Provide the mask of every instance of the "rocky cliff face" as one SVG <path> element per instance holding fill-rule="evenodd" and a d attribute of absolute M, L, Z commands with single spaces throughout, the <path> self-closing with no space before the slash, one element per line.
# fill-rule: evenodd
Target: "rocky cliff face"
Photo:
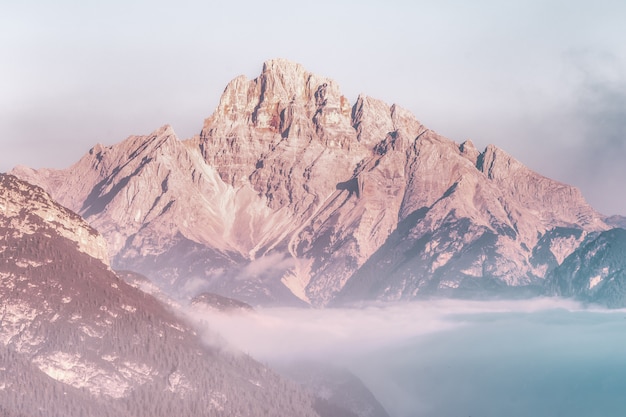
<path fill-rule="evenodd" d="M 302 66 L 281 59 L 265 62 L 261 75 L 252 81 L 240 76 L 227 85 L 215 113 L 206 119 L 200 135 L 181 142 L 167 125 L 148 136 L 132 137 L 112 147 L 97 146 L 72 167 L 60 171 L 17 168 L 14 173 L 45 188 L 59 201 L 80 213 L 107 238 L 114 266 L 138 270 L 173 290 L 195 294 L 210 291 L 256 303 L 326 304 L 337 296 L 409 299 L 426 294 L 472 288 L 530 285 L 540 282 L 547 272 L 574 250 L 586 233 L 608 229 L 601 216 L 590 208 L 576 189 L 536 174 L 493 145 L 481 152 L 469 141 L 459 145 L 426 128 L 409 111 L 363 95 L 351 106 L 334 81 L 307 72 Z M 576 230 L 573 236 L 549 238 L 557 228 Z M 553 257 L 537 255 L 538 244 Z"/>
<path fill-rule="evenodd" d="M 162 306 L 157 300 L 130 286 L 116 276 L 103 261 L 87 252 L 93 242 L 103 242 L 102 238 L 78 216 L 52 202 L 43 191 L 8 175 L 0 175 L 0 355 L 0 414 L 15 416 L 214 416 L 299 415 L 315 417 L 314 398 L 246 356 L 228 352 L 217 346 L 208 347 L 188 325 Z"/>

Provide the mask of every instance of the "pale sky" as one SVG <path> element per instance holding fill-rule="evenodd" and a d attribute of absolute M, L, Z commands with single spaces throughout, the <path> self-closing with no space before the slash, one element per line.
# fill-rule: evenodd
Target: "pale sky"
<path fill-rule="evenodd" d="M 0 0 L 0 173 L 18 165 L 61 168 L 69 166 L 97 143 L 112 145 L 132 134 L 146 134 L 169 122 L 182 140 L 200 131 L 204 119 L 212 113 L 227 82 L 241 73 L 256 78 L 265 60 L 280 57 L 299 62 L 312 72 L 335 79 L 352 104 L 360 92 L 409 109 L 428 127 L 456 141 L 472 139 L 479 149 L 493 143 L 541 174 L 579 187 L 589 202 L 603 214 L 626 214 L 626 2 L 619 0 L 570 1 L 552 0 L 420 1 L 398 0 L 240 1 L 84 0 Z"/>

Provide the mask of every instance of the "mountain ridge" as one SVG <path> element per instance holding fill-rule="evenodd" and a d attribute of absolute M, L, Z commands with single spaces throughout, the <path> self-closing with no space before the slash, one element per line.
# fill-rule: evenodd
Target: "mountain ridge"
<path fill-rule="evenodd" d="M 315 410 L 315 399 L 246 355 L 230 351 L 201 339 L 192 327 L 156 299 L 121 280 L 106 263 L 81 249 L 84 244 L 80 233 L 68 234 L 66 230 L 92 230 L 80 217 L 55 203 L 41 189 L 3 173 L 0 177 L 0 368 L 0 413 L 43 417 L 98 416 L 255 416 L 259 413 L 275 416 L 320 416 Z M 104 240 L 93 230 L 93 240 L 105 245 Z M 48 222 L 48 217 L 61 220 Z"/>
<path fill-rule="evenodd" d="M 385 299 L 412 299 L 427 286 L 435 285 L 434 290 L 462 287 L 483 276 L 510 286 L 538 284 L 553 266 L 532 255 L 541 238 L 557 228 L 574 228 L 584 234 L 610 229 L 603 217 L 588 205 L 577 189 L 539 175 L 492 144 L 480 153 L 469 140 L 460 145 L 426 128 L 408 111 L 361 94 L 352 107 L 333 80 L 307 72 L 301 65 L 282 59 L 266 61 L 258 78 L 237 77 L 228 84 L 213 115 L 207 118 L 199 135 L 181 142 L 167 125 L 146 136 L 133 136 L 111 147 L 96 146 L 77 163 L 65 170 L 14 169 L 13 173 L 46 188 L 57 200 L 80 213 L 107 238 L 114 265 L 143 273 L 171 291 L 184 291 L 192 286 L 255 304 L 305 303 L 322 306 L 332 301 L 359 272 L 381 249 L 408 247 L 418 265 L 403 272 L 393 295 L 375 294 Z M 576 249 L 579 239 L 559 239 L 558 251 L 560 260 Z M 455 271 L 447 284 L 434 284 L 435 271 Z M 397 230 L 406 242 L 401 245 L 385 245 Z M 380 261 L 405 259 L 403 254 L 379 253 Z M 373 269 L 393 275 L 398 265 Z M 398 231 L 399 225 L 414 222 L 407 231 Z M 185 264 L 177 264 L 176 257 L 185 258 Z"/>

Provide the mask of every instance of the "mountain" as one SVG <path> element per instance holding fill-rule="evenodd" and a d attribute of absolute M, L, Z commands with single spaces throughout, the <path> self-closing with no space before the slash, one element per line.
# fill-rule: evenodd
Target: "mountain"
<path fill-rule="evenodd" d="M 546 274 L 576 249 L 587 235 L 611 228 L 575 188 L 541 176 L 492 144 L 480 152 L 469 140 L 459 145 L 427 128 L 405 109 L 362 95 L 351 105 L 333 80 L 310 73 L 298 64 L 277 58 L 266 62 L 258 78 L 237 77 L 228 84 L 214 113 L 205 120 L 200 135 L 180 141 L 171 127 L 166 125 L 147 136 L 133 136 L 111 147 L 97 145 L 75 164 L 64 170 L 16 168 L 12 173 L 47 190 L 59 202 L 80 214 L 107 239 L 113 267 L 144 273 L 168 292 L 191 297 L 207 291 L 253 304 L 314 305 L 370 299 L 401 300 L 437 294 L 479 294 L 519 287 L 542 287 Z"/>
<path fill-rule="evenodd" d="M 296 385 L 286 381 L 249 357 L 203 341 L 192 328 L 152 297 L 125 283 L 109 267 L 104 238 L 76 214 L 58 205 L 42 190 L 9 175 L 0 176 L 0 415 L 13 416 L 177 416 L 320 416 L 314 410 L 315 400 Z"/>
<path fill-rule="evenodd" d="M 548 277 L 548 283 L 553 294 L 568 297 L 574 297 L 588 302 L 607 305 L 616 308 L 626 307 L 626 229 L 616 228 L 589 237 L 580 247 L 566 258 L 558 267 L 551 271 Z"/>
<path fill-rule="evenodd" d="M 388 413 L 359 378 L 346 369 L 317 361 L 300 360 L 288 363 L 274 365 L 281 373 L 296 381 L 314 394 L 320 407 L 333 411 L 329 413 L 336 417 L 342 416 L 351 417 L 389 417 Z"/>
<path fill-rule="evenodd" d="M 626 217 L 624 216 L 617 215 L 613 215 L 606 218 L 605 217 L 605 222 L 610 225 L 614 227 L 623 228 L 621 229 L 626 229 Z"/>

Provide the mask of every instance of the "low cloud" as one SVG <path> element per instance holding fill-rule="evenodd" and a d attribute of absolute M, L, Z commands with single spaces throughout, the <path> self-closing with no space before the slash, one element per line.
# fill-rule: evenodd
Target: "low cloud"
<path fill-rule="evenodd" d="M 323 309 L 265 308 L 249 313 L 225 314 L 207 310 L 194 310 L 194 319 L 203 326 L 204 339 L 212 345 L 244 352 L 262 361 L 277 364 L 302 359 L 325 361 L 348 368 L 366 384 L 393 417 L 448 416 L 523 417 L 531 415 L 565 415 L 569 417 L 616 416 L 623 412 L 622 387 L 626 385 L 626 310 L 617 311 L 586 307 L 569 300 L 541 298 L 521 301 L 479 301 L 439 300 L 392 304 L 372 304 L 363 308 Z"/>
<path fill-rule="evenodd" d="M 330 355 L 337 357 L 369 352 L 400 344 L 419 336 L 450 330 L 467 325 L 458 317 L 487 313 L 521 312 L 526 313 L 557 308 L 572 310 L 581 309 L 580 305 L 572 301 L 543 298 L 529 301 L 474 301 L 442 300 L 406 303 L 373 304 L 360 308 L 303 309 L 299 308 L 260 308 L 250 313 L 226 314 L 210 310 L 196 311 L 191 314 L 203 322 L 213 332 L 221 334 L 236 349 L 244 351 L 261 360 L 268 361 L 303 358 L 312 359 L 323 359 Z"/>
<path fill-rule="evenodd" d="M 282 253 L 273 253 L 253 260 L 242 269 L 240 273 L 236 277 L 237 280 L 246 280 L 254 278 L 263 280 L 266 277 L 274 277 L 282 272 L 292 268 L 295 264 L 295 260 Z"/>

